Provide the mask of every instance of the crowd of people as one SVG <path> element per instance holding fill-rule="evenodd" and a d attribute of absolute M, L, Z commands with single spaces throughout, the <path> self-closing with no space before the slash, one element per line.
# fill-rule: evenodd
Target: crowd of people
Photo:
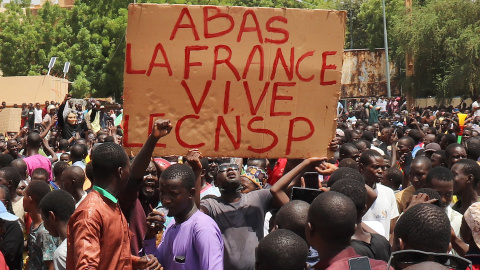
<path fill-rule="evenodd" d="M 170 120 L 158 119 L 153 124 L 151 133 L 138 154 L 126 153 L 122 146 L 121 105 L 108 106 L 92 99 L 85 104 L 73 102 L 68 94 L 62 103 L 22 104 L 22 127 L 17 131 L 0 135 L 0 269 L 165 269 L 291 270 L 311 269 L 480 269 L 480 98 L 470 106 L 413 108 L 407 109 L 403 98 L 351 100 L 338 107 L 338 120 L 335 138 L 325 147 L 333 152 L 333 157 L 278 158 L 204 157 L 199 149 L 191 149 L 183 156 L 153 157 L 155 147 L 173 129 Z M 458 113 L 468 114 L 464 127 L 459 125 Z"/>

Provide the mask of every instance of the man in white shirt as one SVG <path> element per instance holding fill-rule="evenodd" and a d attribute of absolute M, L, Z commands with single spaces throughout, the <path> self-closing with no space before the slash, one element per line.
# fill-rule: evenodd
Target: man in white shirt
<path fill-rule="evenodd" d="M 480 95 L 479 95 L 476 101 L 472 103 L 472 111 L 474 111 L 474 115 L 475 117 L 480 116 Z"/>
<path fill-rule="evenodd" d="M 43 119 L 42 114 L 42 110 L 39 103 L 37 103 L 35 104 L 34 113 L 34 127 L 37 128 L 39 127 L 42 122 Z"/>
<path fill-rule="evenodd" d="M 372 188 L 377 194 L 377 198 L 365 215 L 362 218 L 363 221 L 378 221 L 384 226 L 384 232 L 383 236 L 388 240 L 392 239 L 393 231 L 397 219 L 399 215 L 394 193 L 393 190 L 380 184 L 383 177 L 383 173 L 385 169 L 385 162 L 382 156 L 376 150 L 368 150 L 363 152 L 359 162 L 359 167 L 360 173 L 364 176 L 366 184 Z"/>

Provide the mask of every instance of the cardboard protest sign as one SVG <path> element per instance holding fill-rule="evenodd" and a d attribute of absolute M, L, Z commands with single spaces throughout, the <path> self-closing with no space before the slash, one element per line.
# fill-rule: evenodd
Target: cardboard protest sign
<path fill-rule="evenodd" d="M 18 132 L 21 126 L 21 115 L 22 109 L 20 108 L 6 108 L 1 110 L 0 111 L 0 133 L 13 132 Z"/>
<path fill-rule="evenodd" d="M 129 8 L 124 83 L 124 146 L 138 152 L 150 132 L 153 121 L 158 118 L 171 119 L 174 127 L 170 135 L 162 139 L 156 148 L 155 155 L 184 154 L 191 148 L 199 148 L 205 156 L 278 157 L 300 158 L 327 155 L 328 142 L 334 137 L 336 110 L 341 81 L 342 59 L 344 41 L 345 11 L 259 8 L 174 5 L 131 4 Z"/>

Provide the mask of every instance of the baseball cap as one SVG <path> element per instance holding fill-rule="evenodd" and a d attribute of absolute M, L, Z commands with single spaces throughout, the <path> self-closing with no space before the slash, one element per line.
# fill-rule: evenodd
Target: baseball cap
<path fill-rule="evenodd" d="M 8 221 L 17 221 L 19 218 L 16 216 L 8 212 L 4 204 L 2 203 L 0 203 L 0 219 L 2 219 Z"/>
<path fill-rule="evenodd" d="M 429 143 L 425 148 L 425 152 L 434 152 L 440 150 L 441 150 L 441 148 L 439 144 L 435 143 Z"/>

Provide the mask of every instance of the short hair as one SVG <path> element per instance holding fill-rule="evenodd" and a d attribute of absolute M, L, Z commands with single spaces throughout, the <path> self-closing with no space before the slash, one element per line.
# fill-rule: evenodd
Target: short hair
<path fill-rule="evenodd" d="M 271 269 L 282 270 L 303 270 L 305 267 L 309 251 L 307 243 L 300 237 L 293 232 L 288 230 L 280 229 L 274 231 L 266 236 L 259 242 L 257 250 L 257 265 L 259 270 Z"/>
<path fill-rule="evenodd" d="M 204 157 L 200 159 L 200 162 L 202 166 L 202 169 L 205 169 L 208 173 L 209 167 L 209 165 L 208 158 Z"/>
<path fill-rule="evenodd" d="M 26 163 L 23 159 L 19 158 L 17 159 L 16 159 L 11 162 L 11 166 L 17 169 L 18 173 L 19 173 L 22 180 L 25 180 L 26 176 L 27 178 L 26 174 L 27 168 L 28 168 Z"/>
<path fill-rule="evenodd" d="M 480 165 L 475 161 L 468 159 L 462 159 L 455 163 L 455 165 L 460 164 L 458 165 L 462 165 L 462 169 L 463 171 L 466 175 L 471 174 L 474 178 L 474 185 L 476 188 L 479 183 L 480 179 Z"/>
<path fill-rule="evenodd" d="M 164 180 L 168 180 L 179 179 L 181 180 L 184 187 L 188 190 L 195 187 L 195 176 L 193 170 L 189 167 L 183 164 L 173 164 L 163 171 L 160 177 Z"/>
<path fill-rule="evenodd" d="M 389 168 L 384 172 L 384 176 L 391 180 L 394 185 L 398 187 L 402 182 L 404 178 L 402 171 L 401 172 L 398 168 L 392 167 L 390 168 Z"/>
<path fill-rule="evenodd" d="M 300 200 L 293 200 L 282 206 L 275 216 L 275 223 L 279 229 L 286 229 L 292 231 L 305 240 L 306 240 L 305 227 L 308 221 L 308 210 L 310 206 L 308 203 Z"/>
<path fill-rule="evenodd" d="M 422 140 L 423 138 L 422 134 L 419 130 L 415 129 L 413 129 L 409 131 L 408 136 L 412 138 L 414 140 L 415 144 L 419 144 Z"/>
<path fill-rule="evenodd" d="M 69 143 L 68 140 L 64 139 L 60 139 L 59 142 L 58 146 L 58 150 L 63 151 L 67 151 L 69 147 Z"/>
<path fill-rule="evenodd" d="M 260 163 L 261 166 L 265 168 L 266 168 L 267 164 L 267 159 L 265 158 L 248 158 L 247 163 L 247 165 L 249 161 L 254 161 Z"/>
<path fill-rule="evenodd" d="M 50 211 L 54 213 L 57 218 L 61 221 L 67 223 L 70 217 L 75 210 L 75 201 L 71 194 L 66 191 L 62 190 L 54 190 L 45 195 L 38 205 L 44 215 L 47 216 Z"/>
<path fill-rule="evenodd" d="M 350 154 L 352 150 L 358 150 L 358 148 L 352 143 L 344 143 L 346 144 L 341 145 L 339 149 L 339 153 L 340 157 L 347 154 Z"/>
<path fill-rule="evenodd" d="M 114 143 L 115 141 L 114 137 L 112 136 L 107 136 L 106 138 L 105 136 L 104 142 L 106 143 L 107 142 Z"/>
<path fill-rule="evenodd" d="M 431 188 L 419 188 L 421 189 L 417 189 L 413 194 L 413 195 L 417 195 L 421 193 L 427 194 L 430 200 L 432 199 L 436 199 L 436 202 L 432 203 L 435 205 L 440 206 L 442 199 L 439 193 L 435 190 Z"/>
<path fill-rule="evenodd" d="M 452 172 L 447 168 L 442 166 L 438 166 L 433 168 L 429 171 L 429 172 L 426 177 L 426 186 L 431 187 L 432 183 L 434 179 L 441 181 L 449 182 L 454 180 L 454 176 Z"/>
<path fill-rule="evenodd" d="M 93 152 L 91 157 L 94 175 L 96 180 L 97 184 L 103 181 L 118 170 L 118 168 L 124 168 L 129 162 L 128 157 L 123 149 L 120 145 L 113 143 L 104 143 L 94 148 Z"/>
<path fill-rule="evenodd" d="M 446 139 L 448 145 L 453 144 L 455 144 L 457 140 L 455 135 L 451 134 L 445 134 L 444 136 Z"/>
<path fill-rule="evenodd" d="M 40 148 L 42 139 L 39 133 L 35 132 L 32 132 L 28 135 L 27 139 L 27 143 L 30 148 L 36 148 L 36 149 Z"/>
<path fill-rule="evenodd" d="M 11 155 L 7 154 L 0 154 L 0 168 L 7 167 L 11 166 L 11 163 L 14 159 Z"/>
<path fill-rule="evenodd" d="M 366 148 L 370 149 L 371 147 L 371 143 L 365 140 L 361 139 L 362 140 L 359 140 L 352 143 L 358 148 L 356 149 L 361 149 L 361 145 L 364 144 L 365 144 Z"/>
<path fill-rule="evenodd" d="M 409 136 L 404 136 L 400 138 L 399 137 L 398 141 L 405 141 L 410 147 L 412 150 L 415 146 L 415 142 L 413 138 Z"/>
<path fill-rule="evenodd" d="M 34 174 L 35 175 L 38 176 L 42 176 L 46 178 L 48 181 L 50 178 L 50 176 L 48 172 L 43 168 L 35 168 L 37 169 L 33 170 L 31 175 L 33 179 Z"/>
<path fill-rule="evenodd" d="M 357 170 L 352 169 L 352 168 L 345 167 L 341 167 L 332 173 L 327 182 L 327 186 L 330 187 L 337 181 L 341 179 L 348 178 L 356 180 L 364 184 L 365 184 L 365 181 L 363 175 Z"/>
<path fill-rule="evenodd" d="M 382 155 L 375 150 L 368 150 L 363 152 L 358 162 L 364 166 L 366 166 L 370 165 L 372 158 L 376 158 L 379 157 L 383 159 Z"/>
<path fill-rule="evenodd" d="M 457 148 L 461 148 L 465 149 L 464 148 L 461 144 L 455 143 L 451 143 L 453 144 L 449 144 L 446 148 L 445 151 L 446 159 L 451 158 L 452 151 Z"/>
<path fill-rule="evenodd" d="M 351 236 L 354 234 L 357 217 L 356 209 L 352 200 L 346 196 L 340 193 L 332 191 L 322 193 L 315 198 L 310 207 L 308 213 L 308 220 L 315 231 L 320 237 L 327 241 L 349 245 Z"/>
<path fill-rule="evenodd" d="M 476 137 L 472 137 L 465 142 L 465 145 L 467 156 L 469 159 L 478 160 L 480 157 L 480 138 Z"/>
<path fill-rule="evenodd" d="M 35 204 L 38 206 L 41 200 L 50 192 L 51 192 L 50 186 L 47 182 L 35 180 L 34 180 L 30 182 L 30 183 L 26 188 L 28 196 L 30 196 Z"/>
<path fill-rule="evenodd" d="M 347 159 L 343 159 L 338 165 L 339 168 L 344 167 L 352 168 L 353 169 L 358 171 L 358 166 L 356 161 L 351 158 L 345 158 Z"/>
<path fill-rule="evenodd" d="M 447 253 L 449 245 L 451 229 L 448 217 L 443 209 L 435 205 L 424 203 L 415 205 L 405 211 L 397 223 L 394 229 L 395 237 L 400 238 L 412 249 L 420 250 L 428 252 Z"/>
<path fill-rule="evenodd" d="M 417 164 L 421 164 L 423 163 L 427 165 L 427 169 L 429 172 L 432 167 L 432 163 L 430 159 L 424 156 L 417 156 L 412 160 L 411 164 L 413 165 L 414 163 Z"/>
<path fill-rule="evenodd" d="M 351 179 L 345 178 L 335 182 L 335 184 L 331 186 L 330 191 L 335 191 L 345 195 L 351 199 L 355 205 L 357 213 L 362 213 L 366 206 L 367 194 L 366 188 L 364 184 L 362 184 L 358 181 Z"/>
<path fill-rule="evenodd" d="M 8 212 L 12 214 L 15 214 L 13 210 L 12 204 L 12 200 L 10 190 L 5 185 L 1 185 L 0 183 L 0 189 L 3 190 L 5 197 L 6 203 L 7 205 L 5 206 Z M 0 203 L 4 203 L 2 202 L 0 202 Z"/>
<path fill-rule="evenodd" d="M 88 149 L 86 145 L 82 144 L 74 144 L 70 149 L 70 156 L 71 160 L 77 161 L 78 160 L 82 160 L 86 157 L 88 153 Z"/>
<path fill-rule="evenodd" d="M 57 176 L 61 176 L 62 172 L 68 167 L 70 166 L 67 162 L 61 161 L 60 161 L 56 163 L 55 164 L 53 168 L 53 173 L 56 179 Z"/>
<path fill-rule="evenodd" d="M 8 181 L 12 181 L 12 185 L 13 189 L 16 189 L 21 179 L 21 177 L 17 170 L 18 169 L 16 169 L 12 167 L 5 167 L 0 169 L 0 172 L 4 174 L 5 179 Z"/>
<path fill-rule="evenodd" d="M 93 168 L 91 160 L 90 162 L 86 164 L 85 173 L 86 177 L 92 182 L 92 186 L 94 183 L 93 184 L 94 179 L 94 175 Z"/>
<path fill-rule="evenodd" d="M 362 139 L 367 140 L 365 141 L 372 142 L 374 138 L 374 137 L 373 133 L 370 131 L 367 130 L 363 131 Z"/>

